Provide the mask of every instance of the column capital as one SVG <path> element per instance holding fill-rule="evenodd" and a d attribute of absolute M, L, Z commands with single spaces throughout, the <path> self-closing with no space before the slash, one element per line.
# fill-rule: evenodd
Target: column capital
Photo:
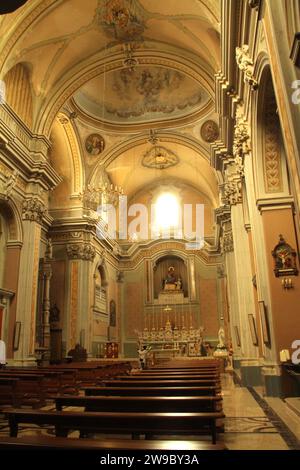
<path fill-rule="evenodd" d="M 95 248 L 92 244 L 88 243 L 83 243 L 81 244 L 77 243 L 73 243 L 75 244 L 71 244 L 67 245 L 67 254 L 69 259 L 80 259 L 84 260 L 93 261 L 95 257 L 96 253 L 96 249 Z"/>
<path fill-rule="evenodd" d="M 36 222 L 40 224 L 42 224 L 43 218 L 46 213 L 46 208 L 43 202 L 37 197 L 29 197 L 31 198 L 27 198 L 23 201 L 22 208 L 22 216 L 23 220 L 27 220 Z"/>

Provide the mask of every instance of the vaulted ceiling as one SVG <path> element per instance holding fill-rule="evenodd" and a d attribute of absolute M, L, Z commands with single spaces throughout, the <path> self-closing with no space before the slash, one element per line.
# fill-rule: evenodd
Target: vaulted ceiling
<path fill-rule="evenodd" d="M 105 168 L 113 184 L 121 185 L 130 197 L 143 188 L 168 180 L 191 186 L 208 197 L 213 207 L 217 205 L 218 191 L 216 174 L 209 164 L 210 144 L 218 138 L 218 120 L 214 110 L 214 75 L 220 67 L 220 0 L 87 0 L 30 0 L 16 12 L 0 17 L 0 65 L 2 78 L 18 63 L 22 63 L 29 73 L 33 104 L 33 132 L 45 132 L 51 139 L 51 129 L 58 113 L 63 113 L 72 124 L 77 141 L 85 184 L 96 180 L 100 169 Z M 88 142 L 91 135 L 98 136 L 103 143 L 94 153 L 89 150 Z M 57 137 L 53 142 L 53 151 L 59 154 L 60 150 Z M 157 159 L 157 146 L 162 146 L 164 155 Z M 145 165 L 145 155 L 148 155 L 149 165 Z M 155 154 L 151 161 L 151 148 Z M 151 133 L 156 136 L 151 141 Z"/>

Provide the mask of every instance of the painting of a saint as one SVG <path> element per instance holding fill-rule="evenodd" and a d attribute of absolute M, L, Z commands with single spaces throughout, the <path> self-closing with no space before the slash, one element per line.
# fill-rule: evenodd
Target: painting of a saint
<path fill-rule="evenodd" d="M 87 138 L 85 142 L 85 146 L 86 150 L 89 154 L 94 156 L 98 155 L 103 152 L 105 146 L 105 142 L 103 138 L 100 134 L 92 134 L 87 137 Z"/>

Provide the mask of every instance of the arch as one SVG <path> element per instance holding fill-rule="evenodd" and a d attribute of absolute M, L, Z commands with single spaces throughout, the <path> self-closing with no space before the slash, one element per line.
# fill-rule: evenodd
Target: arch
<path fill-rule="evenodd" d="M 79 142 L 72 123 L 68 117 L 63 113 L 59 113 L 52 128 L 51 136 L 52 146 L 50 152 L 51 163 L 54 169 L 62 176 L 63 180 L 54 190 L 50 196 L 50 204 L 51 210 L 58 205 L 64 206 L 69 203 L 69 198 L 73 196 L 78 196 L 81 192 L 83 188 L 84 176 L 84 167 Z M 79 203 L 74 199 L 74 205 Z"/>
<path fill-rule="evenodd" d="M 22 63 L 18 63 L 9 70 L 5 76 L 4 79 L 6 90 L 5 98 L 8 104 L 29 128 L 32 129 L 33 119 L 33 107 L 31 86 L 28 68 Z"/>
<path fill-rule="evenodd" d="M 255 179 L 257 197 L 273 197 L 277 195 L 283 195 L 287 196 L 290 194 L 289 189 L 285 151 L 283 144 L 282 131 L 277 110 L 276 98 L 268 55 L 264 52 L 258 56 L 256 64 L 257 75 L 260 86 L 253 103 L 252 127 L 253 131 L 253 148 L 257 150 L 253 155 L 253 168 Z"/>
<path fill-rule="evenodd" d="M 0 194 L 0 211 L 3 216 L 6 220 L 8 225 L 8 239 L 7 243 L 8 245 L 16 243 L 22 243 L 23 238 L 22 229 L 22 223 L 20 214 L 18 208 L 12 200 L 7 200 L 4 196 Z"/>
<path fill-rule="evenodd" d="M 52 94 L 49 96 L 37 114 L 34 127 L 36 133 L 49 136 L 54 119 L 67 100 L 84 84 L 90 80 L 104 73 L 122 69 L 124 66 L 124 54 L 116 50 L 115 53 L 110 52 L 109 56 L 98 58 L 94 56 L 75 66 L 59 80 L 53 88 Z M 173 51 L 164 52 L 162 49 L 154 49 L 150 48 L 146 50 L 141 50 L 137 52 L 136 57 L 140 65 L 159 65 L 171 68 L 182 72 L 200 83 L 210 96 L 213 96 L 214 86 L 211 76 L 212 70 L 208 70 L 201 62 L 193 57 L 179 56 L 177 52 Z"/>

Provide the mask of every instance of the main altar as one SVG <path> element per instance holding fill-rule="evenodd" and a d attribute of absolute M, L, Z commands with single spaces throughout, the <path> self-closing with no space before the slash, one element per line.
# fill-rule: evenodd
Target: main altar
<path fill-rule="evenodd" d="M 176 274 L 173 266 L 169 266 L 167 276 L 162 280 L 161 289 L 153 302 L 152 312 L 150 308 L 145 316 L 146 320 L 143 331 L 137 331 L 138 341 L 141 346 L 147 346 L 156 357 L 162 357 L 166 358 L 188 356 L 201 356 L 201 352 L 203 327 L 197 327 L 190 299 L 184 295 L 183 284 L 182 278 Z"/>

